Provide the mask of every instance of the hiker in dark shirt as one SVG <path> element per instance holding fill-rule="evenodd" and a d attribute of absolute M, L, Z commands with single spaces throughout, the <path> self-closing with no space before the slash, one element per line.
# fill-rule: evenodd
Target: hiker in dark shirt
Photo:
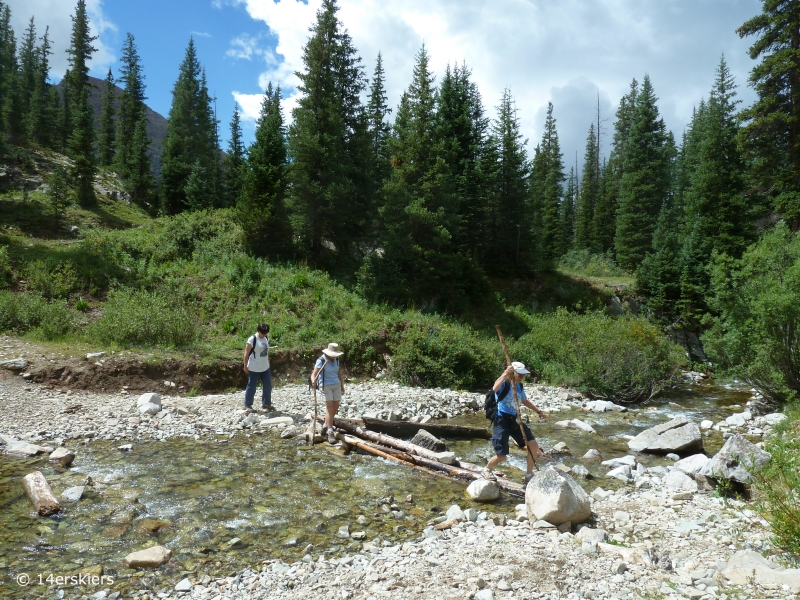
<path fill-rule="evenodd" d="M 492 472 L 497 465 L 506 460 L 509 450 L 509 438 L 512 438 L 519 448 L 525 449 L 525 444 L 517 417 L 517 412 L 509 378 L 513 375 L 519 402 L 537 413 L 542 420 L 546 420 L 546 414 L 529 401 L 522 385 L 524 378 L 529 372 L 521 362 L 513 362 L 494 383 L 493 388 L 497 402 L 497 410 L 493 423 L 494 429 L 492 440 L 495 456 L 490 459 L 482 474 L 485 479 L 496 480 L 496 476 Z M 523 424 L 531 453 L 526 453 L 527 461 L 527 472 L 525 476 L 525 484 L 531 479 L 534 466 L 533 456 L 537 456 L 540 452 L 538 444 L 527 425 Z"/>

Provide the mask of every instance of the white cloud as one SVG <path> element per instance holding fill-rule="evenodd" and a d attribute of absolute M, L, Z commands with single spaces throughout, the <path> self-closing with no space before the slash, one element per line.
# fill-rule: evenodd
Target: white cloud
<path fill-rule="evenodd" d="M 33 15 L 38 36 L 42 35 L 48 25 L 52 43 L 51 76 L 57 79 L 62 77 L 67 68 L 66 50 L 69 46 L 72 25 L 71 18 L 75 9 L 75 3 L 63 0 L 6 0 L 12 12 L 12 23 L 17 39 L 20 40 L 28 25 L 29 20 Z M 101 0 L 85 0 L 90 23 L 91 35 L 101 37 L 92 43 L 97 50 L 93 55 L 89 65 L 92 74 L 99 77 L 104 77 L 108 68 L 117 60 L 113 50 L 103 42 L 103 35 L 108 32 L 117 32 L 117 27 L 104 14 Z"/>
<path fill-rule="evenodd" d="M 199 37 L 211 38 L 212 36 L 210 33 L 206 32 L 193 31 L 190 33 L 194 36 Z"/>
<path fill-rule="evenodd" d="M 694 106 L 710 87 L 720 54 L 724 53 L 746 99 L 752 98 L 744 86 L 752 61 L 744 54 L 750 42 L 739 40 L 734 29 L 762 9 L 758 0 L 673 0 L 667 3 L 656 0 L 503 0 L 488 2 L 456 0 L 340 0 L 339 18 L 350 33 L 371 76 L 378 50 L 383 53 L 390 104 L 395 104 L 410 81 L 415 54 L 424 40 L 431 57 L 431 66 L 440 78 L 447 63 L 466 61 L 492 115 L 506 85 L 516 98 L 523 130 L 533 147 L 541 136 L 545 104 L 552 99 L 567 164 L 573 163 L 576 149 L 582 157 L 586 132 L 594 117 L 599 88 L 602 116 L 609 133 L 613 125 L 613 110 L 634 76 L 640 80 L 646 72 L 651 76 L 665 120 L 678 137 Z M 321 0 L 240 0 L 252 18 L 264 22 L 278 39 L 273 64 L 268 63 L 258 82 L 262 90 L 269 80 L 281 85 L 287 93 L 287 109 L 296 104 L 296 70 L 302 70 L 302 52 Z"/>

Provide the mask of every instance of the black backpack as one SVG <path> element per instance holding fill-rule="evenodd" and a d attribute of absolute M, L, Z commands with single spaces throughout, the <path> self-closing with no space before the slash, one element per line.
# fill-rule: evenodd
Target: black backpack
<path fill-rule="evenodd" d="M 494 390 L 490 388 L 485 397 L 484 409 L 486 418 L 493 422 L 497 414 L 498 401 L 505 398 L 511 390 L 511 386 L 505 384 L 508 382 L 504 382 L 504 384 L 501 388 L 501 392 L 506 391 L 498 398 L 496 398 Z"/>

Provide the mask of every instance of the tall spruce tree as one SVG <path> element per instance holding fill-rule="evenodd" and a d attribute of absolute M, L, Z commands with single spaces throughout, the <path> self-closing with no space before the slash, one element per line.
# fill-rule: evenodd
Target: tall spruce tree
<path fill-rule="evenodd" d="M 48 27 L 46 28 L 40 44 L 36 49 L 35 78 L 29 109 L 25 117 L 25 138 L 31 143 L 42 147 L 53 148 L 57 146 L 57 134 L 58 93 L 55 87 L 48 83 L 49 75 L 49 58 L 52 53 Z"/>
<path fill-rule="evenodd" d="M 151 170 L 150 149 L 151 141 L 147 132 L 147 122 L 146 115 L 142 114 L 134 129 L 132 142 L 128 154 L 127 162 L 128 168 L 124 186 L 134 202 L 153 213 L 156 211 L 155 197 L 156 187 L 156 182 Z"/>
<path fill-rule="evenodd" d="M 580 186 L 575 213 L 575 244 L 576 248 L 589 250 L 593 252 L 601 252 L 601 245 L 596 238 L 595 223 L 595 212 L 600 202 L 600 177 L 598 157 L 599 150 L 597 137 L 594 124 L 591 124 L 586 143 L 583 170 L 583 179 Z"/>
<path fill-rule="evenodd" d="M 188 209 L 207 208 L 219 199 L 215 178 L 218 171 L 219 150 L 216 144 L 217 135 L 211 98 L 208 92 L 204 72 L 197 57 L 194 41 L 191 37 L 181 65 L 178 78 L 173 89 L 173 100 L 169 115 L 162 156 L 161 184 L 162 198 L 161 210 L 167 214 L 176 214 Z M 187 200 L 186 189 L 187 181 L 194 171 L 194 183 L 200 178 L 208 188 L 200 200 L 196 195 L 192 204 Z M 199 206 L 197 201 L 205 202 L 209 205 Z"/>
<path fill-rule="evenodd" d="M 553 105 L 549 101 L 542 140 L 535 150 L 531 180 L 532 204 L 540 214 L 539 230 L 535 233 L 540 239 L 542 257 L 546 260 L 553 260 L 559 257 L 562 236 L 560 215 L 563 196 L 563 183 L 565 179 L 563 160 L 556 128 L 556 121 L 553 115 Z"/>
<path fill-rule="evenodd" d="M 646 75 L 636 100 L 631 123 L 624 149 L 623 172 L 620 182 L 616 227 L 615 246 L 618 263 L 628 270 L 635 271 L 652 247 L 652 239 L 659 213 L 670 191 L 672 158 L 668 135 L 663 120 L 659 115 L 656 97 L 648 75 Z"/>
<path fill-rule="evenodd" d="M 297 73 L 301 95 L 293 114 L 294 119 L 289 132 L 289 149 L 292 165 L 292 210 L 296 234 L 300 238 L 301 252 L 314 261 L 328 263 L 326 248 L 333 248 L 338 256 L 346 258 L 368 229 L 371 210 L 369 201 L 370 145 L 367 131 L 368 119 L 360 98 L 366 87 L 366 76 L 351 38 L 337 18 L 338 7 L 335 0 L 323 0 L 303 54 L 304 71 Z"/>
<path fill-rule="evenodd" d="M 742 141 L 749 154 L 755 195 L 768 199 L 777 210 L 796 222 L 800 222 L 800 3 L 775 0 L 762 0 L 762 13 L 745 22 L 737 31 L 740 37 L 755 36 L 755 41 L 748 51 L 751 59 L 761 61 L 752 69 L 749 80 L 758 95 L 758 101 L 741 112 L 744 123 Z"/>
<path fill-rule="evenodd" d="M 239 201 L 244 181 L 247 171 L 247 167 L 244 144 L 242 137 L 241 120 L 238 103 L 234 103 L 234 111 L 230 125 L 230 136 L 227 155 L 224 160 L 225 164 L 224 173 L 226 192 L 229 199 L 229 204 L 234 205 Z"/>
<path fill-rule="evenodd" d="M 680 213 L 669 199 L 663 204 L 659 215 L 652 242 L 652 251 L 647 254 L 637 272 L 637 288 L 647 299 L 648 307 L 658 316 L 675 316 L 677 304 L 681 296 L 681 261 L 682 247 L 679 226 Z"/>
<path fill-rule="evenodd" d="M 114 160 L 115 151 L 116 125 L 115 120 L 116 86 L 112 71 L 109 69 L 104 85 L 101 96 L 101 108 L 100 129 L 98 142 L 99 148 L 99 165 L 106 167 L 111 166 Z"/>
<path fill-rule="evenodd" d="M 70 174 L 73 180 L 78 202 L 82 206 L 90 206 L 96 203 L 93 183 L 96 170 L 96 162 L 94 154 L 94 145 L 95 139 L 93 110 L 89 102 L 88 63 L 96 49 L 91 45 L 97 38 L 90 35 L 89 22 L 85 0 L 78 0 L 75 13 L 72 17 L 72 30 L 69 49 L 67 49 L 69 70 L 65 78 L 65 104 L 67 108 L 68 126 L 67 149 L 74 162 Z"/>
<path fill-rule="evenodd" d="M 131 33 L 127 33 L 125 42 L 123 43 L 120 64 L 120 76 L 119 81 L 122 85 L 122 92 L 119 97 L 115 165 L 116 172 L 125 180 L 131 176 L 132 163 L 137 160 L 132 151 L 136 126 L 146 116 L 144 76 L 140 58 L 134 37 Z"/>
<path fill-rule="evenodd" d="M 31 110 L 31 103 L 36 86 L 38 71 L 38 61 L 39 57 L 34 17 L 31 17 L 28 26 L 21 40 L 19 51 L 19 70 L 16 90 L 18 106 L 18 113 L 11 125 L 11 132 L 21 145 L 26 145 L 29 141 L 27 137 L 27 129 L 25 123 Z"/>
<path fill-rule="evenodd" d="M 561 206 L 561 240 L 557 255 L 562 256 L 572 249 L 576 247 L 576 208 L 579 199 L 578 188 L 577 175 L 574 167 L 571 167 L 567 180 L 567 184 Z"/>
<path fill-rule="evenodd" d="M 7 135 L 9 131 L 9 124 L 12 116 L 17 86 L 16 40 L 11 22 L 11 11 L 7 4 L 0 2 L 0 152 L 4 150 Z"/>
<path fill-rule="evenodd" d="M 368 120 L 368 134 L 370 142 L 372 159 L 371 164 L 371 192 L 374 196 L 380 191 L 391 173 L 389 142 L 391 127 L 386 118 L 392 111 L 389 106 L 385 88 L 385 74 L 381 56 L 379 52 L 376 62 L 375 68 L 371 82 L 366 111 Z"/>
<path fill-rule="evenodd" d="M 281 92 L 279 87 L 273 89 L 271 81 L 266 91 L 255 133 L 255 139 L 247 152 L 247 165 L 242 191 L 237 208 L 237 218 L 242 227 L 244 247 L 252 254 L 274 260 L 287 259 L 292 255 L 292 233 L 285 204 L 289 184 L 286 139 L 286 134 L 281 107 Z"/>

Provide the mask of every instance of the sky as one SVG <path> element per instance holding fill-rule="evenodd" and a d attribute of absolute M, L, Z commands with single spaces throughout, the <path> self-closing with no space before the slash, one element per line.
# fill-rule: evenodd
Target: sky
<path fill-rule="evenodd" d="M 608 152 L 616 107 L 632 81 L 648 73 L 654 86 L 662 116 L 679 141 L 697 103 L 709 93 L 716 68 L 723 53 L 736 80 L 743 106 L 756 98 L 746 81 L 755 62 L 746 54 L 753 39 L 740 39 L 735 29 L 762 10 L 760 0 L 358 0 L 339 0 L 339 17 L 358 49 L 367 75 L 371 77 L 378 51 L 383 55 L 389 104 L 395 108 L 411 80 L 414 58 L 423 42 L 430 55 L 432 69 L 439 80 L 448 64 L 466 63 L 479 87 L 488 115 L 492 117 L 506 87 L 515 99 L 522 130 L 531 152 L 541 136 L 548 102 L 552 102 L 567 170 L 577 159 L 581 168 L 587 133 L 600 105 L 603 154 Z M 295 72 L 303 69 L 302 50 L 322 0 L 86 0 L 97 48 L 91 64 L 91 74 L 103 78 L 109 69 L 118 74 L 120 50 L 127 32 L 134 34 L 146 75 L 148 105 L 167 117 L 172 90 L 189 38 L 193 37 L 216 102 L 222 140 L 228 140 L 230 119 L 237 101 L 244 112 L 244 138 L 251 141 L 264 89 L 270 81 L 283 87 L 287 120 L 297 100 Z M 64 74 L 74 2 L 70 0 L 5 0 L 12 10 L 12 24 L 19 40 L 33 15 L 39 34 L 49 25 L 54 47 L 51 76 L 55 82 Z"/>

